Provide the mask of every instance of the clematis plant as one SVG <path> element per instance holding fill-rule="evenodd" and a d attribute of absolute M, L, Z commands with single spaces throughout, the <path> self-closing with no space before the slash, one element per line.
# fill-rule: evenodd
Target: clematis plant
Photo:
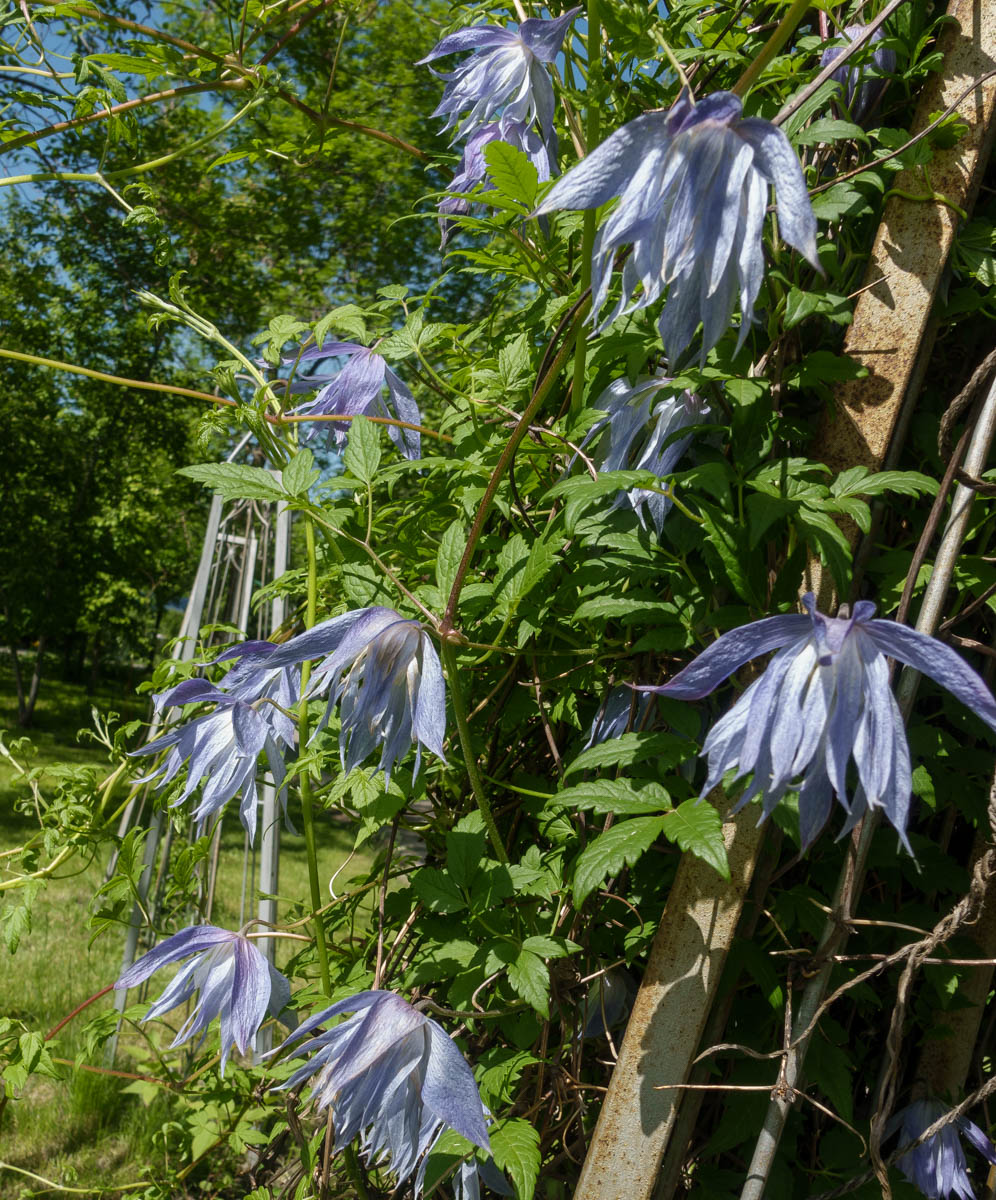
<path fill-rule="evenodd" d="M 286 711 L 298 701 L 300 678 L 297 666 L 275 666 L 271 660 L 276 647 L 269 642 L 249 642 L 220 654 L 217 663 L 237 656 L 242 659 L 217 686 L 205 679 L 189 679 L 153 697 L 155 711 L 197 703 L 212 703 L 214 710 L 168 730 L 165 734 L 130 753 L 136 757 L 168 751 L 161 763 L 139 782 L 157 782 L 161 790 L 186 768 L 186 783 L 174 806 L 184 803 L 204 781 L 200 797 L 192 815 L 199 821 L 218 812 L 241 791 L 240 819 L 251 840 L 255 835 L 258 802 L 256 778 L 259 754 L 264 751 L 282 801 L 285 774 L 283 748 L 293 745 L 296 727 Z"/>
<path fill-rule="evenodd" d="M 460 170 L 450 183 L 449 192 L 466 193 L 486 181 L 487 164 L 484 151 L 489 144 L 499 140 L 524 152 L 536 168 L 539 181 L 548 181 L 551 176 L 550 156 L 545 144 L 532 127 L 521 121 L 502 116 L 499 121 L 483 126 L 470 136 L 465 145 Z M 474 205 L 463 196 L 450 195 L 443 199 L 438 206 L 442 239 L 440 244 L 445 247 L 453 224 L 447 217 L 470 214 Z"/>
<path fill-rule="evenodd" d="M 282 360 L 284 365 L 301 365 L 345 357 L 345 365 L 331 374 L 296 374 L 290 382 L 276 381 L 273 386 L 279 391 L 281 386 L 289 393 L 317 391 L 317 395 L 294 409 L 293 414 L 301 416 L 377 416 L 416 425 L 421 425 L 421 415 L 410 390 L 380 354 L 356 343 L 330 340 Z M 411 460 L 421 457 L 419 430 L 389 424 L 388 433 L 400 453 Z M 348 423 L 330 422 L 330 437 L 337 447 L 343 447 L 348 439 Z"/>
<path fill-rule="evenodd" d="M 291 1052 L 294 1057 L 311 1056 L 282 1086 L 289 1090 L 311 1081 L 310 1099 L 317 1109 L 332 1109 L 337 1152 L 359 1135 L 368 1164 L 388 1164 L 399 1185 L 415 1174 L 414 1195 L 421 1197 L 428 1152 L 447 1126 L 490 1155 L 486 1115 L 474 1077 L 463 1055 L 441 1026 L 390 991 L 365 991 L 327 1007 L 300 1025 L 274 1055 L 343 1013 L 354 1013 L 344 1022 L 309 1039 Z M 461 1193 L 468 1199 L 478 1194 L 476 1161 L 464 1162 L 458 1178 Z"/>
<path fill-rule="evenodd" d="M 115 989 L 128 989 L 139 985 L 164 966 L 192 956 L 149 1009 L 144 1021 L 159 1017 L 191 999 L 196 991 L 200 996 L 170 1046 L 175 1047 L 203 1032 L 216 1016 L 220 1019 L 221 1071 L 223 1076 L 230 1049 L 234 1046 L 243 1054 L 254 1046 L 256 1034 L 267 1014 L 278 1016 L 286 1007 L 291 995 L 288 981 L 247 937 L 206 924 L 186 928 L 166 939 L 127 969 L 114 984 Z"/>
<path fill-rule="evenodd" d="M 748 661 L 773 649 L 778 651 L 765 670 L 708 733 L 702 752 L 708 759 L 708 776 L 701 795 L 716 787 L 728 771 L 753 776 L 737 807 L 758 796 L 763 800 L 762 821 L 789 790 L 798 790 L 800 831 L 803 848 L 808 847 L 828 820 L 834 795 L 848 814 L 845 833 L 871 809 L 881 809 L 909 850 L 906 832 L 912 783 L 908 745 L 902 719 L 889 684 L 887 655 L 936 680 L 996 731 L 996 702 L 980 676 L 948 646 L 905 625 L 874 618 L 875 604 L 858 601 L 851 616 L 831 618 L 817 611 L 812 592 L 802 600 L 808 614 L 775 615 L 723 635 L 665 685 L 640 689 L 680 699 L 700 699 Z M 852 757 L 857 769 L 857 788 L 848 787 L 848 765 Z"/>
<path fill-rule="evenodd" d="M 393 609 L 376 606 L 348 612 L 313 627 L 284 644 L 273 656 L 273 664 L 289 665 L 325 655 L 312 672 L 309 695 L 330 693 L 326 713 L 319 728 L 323 728 L 337 703 L 340 707 L 340 752 L 343 770 L 350 771 L 381 746 L 379 767 L 388 779 L 397 761 L 416 743 L 415 775 L 419 768 L 423 745 L 444 760 L 445 714 L 445 684 L 439 658 L 431 639 L 418 621 L 404 618 Z"/>
<path fill-rule="evenodd" d="M 799 161 L 783 132 L 760 118 L 743 118 L 741 101 L 733 92 L 720 91 L 695 102 L 686 88 L 668 111 L 650 111 L 621 127 L 558 180 L 535 212 L 597 208 L 618 196 L 619 202 L 601 225 L 595 239 L 591 267 L 593 320 L 606 308 L 615 254 L 626 244 L 632 248 L 623 268 L 620 300 L 598 322 L 598 331 L 606 329 L 620 314 L 649 306 L 668 293 L 658 326 L 668 359 L 677 362 L 702 324 L 702 359 L 730 325 L 738 293 L 742 316 L 737 348 L 742 344 L 751 325 L 764 271 L 762 231 L 770 186 L 775 188 L 780 236 L 818 269 L 816 225 Z"/>
<path fill-rule="evenodd" d="M 685 427 L 707 420 L 712 410 L 704 400 L 688 390 L 676 392 L 667 376 L 642 376 L 632 385 L 626 378 L 613 381 L 593 404 L 594 408 L 605 412 L 605 416 L 592 427 L 585 439 L 585 445 L 603 436 L 595 465 L 601 471 L 632 469 L 651 471 L 662 479 L 670 475 L 691 444 L 691 436 L 675 437 Z M 668 496 L 645 489 L 636 488 L 620 494 L 615 501 L 615 507 L 627 506 L 635 510 L 643 525 L 645 507 L 659 537 L 672 502 Z"/>
<path fill-rule="evenodd" d="M 475 52 L 451 72 L 436 72 L 446 83 L 443 96 L 433 115 L 446 117 L 444 129 L 455 128 L 454 140 L 474 133 L 501 111 L 506 118 L 529 125 L 536 121 L 543 141 L 552 156 L 556 151 L 553 123 L 555 101 L 552 83 L 545 65 L 553 62 L 560 50 L 568 27 L 582 10 L 576 7 L 553 19 L 530 18 L 522 22 L 516 31 L 492 25 L 478 25 L 458 30 L 442 39 L 417 65 L 423 65 L 452 54 L 469 50 Z"/>
<path fill-rule="evenodd" d="M 848 62 L 832 73 L 831 78 L 841 85 L 848 110 L 855 121 L 860 123 L 869 115 L 884 92 L 888 81 L 883 78 L 896 70 L 896 56 L 894 51 L 887 47 L 877 46 L 871 53 L 871 62 L 859 64 Z M 821 66 L 826 67 L 843 53 L 844 45 L 830 45 L 821 54 Z M 846 41 L 853 41 L 864 32 L 865 26 L 859 23 L 846 26 L 843 32 Z M 869 46 L 884 40 L 885 32 L 880 28 L 871 35 Z"/>
<path fill-rule="evenodd" d="M 896 1164 L 907 1178 L 930 1200 L 948 1200 L 952 1195 L 964 1200 L 975 1200 L 976 1195 L 968 1173 L 966 1157 L 961 1142 L 960 1134 L 992 1165 L 996 1165 L 996 1148 L 983 1131 L 971 1120 L 963 1116 L 944 1126 L 932 1137 L 902 1154 L 896 1159 Z M 931 1125 L 950 1110 L 941 1101 L 922 1099 L 915 1101 L 892 1117 L 886 1129 L 887 1136 L 898 1130 L 900 1147 L 915 1142 Z"/>

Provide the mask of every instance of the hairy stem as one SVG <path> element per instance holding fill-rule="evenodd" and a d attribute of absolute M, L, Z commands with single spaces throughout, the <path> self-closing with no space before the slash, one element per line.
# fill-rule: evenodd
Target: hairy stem
<path fill-rule="evenodd" d="M 600 107 L 596 91 L 601 75 L 601 32 L 599 20 L 599 0 L 588 0 L 587 11 L 588 102 L 586 114 L 586 145 L 589 153 L 598 143 L 600 132 Z M 582 236 L 580 273 L 580 288 L 582 295 L 591 288 L 592 254 L 596 231 L 596 210 L 590 209 L 585 212 Z M 571 415 L 578 414 L 583 406 L 586 363 L 586 340 L 580 336 L 576 341 L 571 402 Z"/>
<path fill-rule="evenodd" d="M 468 536 L 467 544 L 459 565 L 439 630 L 444 640 L 453 629 L 461 592 L 478 542 L 502 477 L 509 466 L 521 441 L 537 412 L 550 393 L 557 378 L 567 362 L 590 305 L 590 296 L 585 295 L 576 307 L 573 321 L 561 347 L 537 384 L 529 404 L 522 415 L 502 453 L 489 481 Z"/>
<path fill-rule="evenodd" d="M 462 752 L 473 792 L 496 856 L 500 862 L 507 863 L 508 859 L 478 768 L 469 728 L 463 694 L 459 678 L 459 668 L 454 647 L 444 639 L 440 646 L 441 655 L 450 689 Z"/>
<path fill-rule="evenodd" d="M 811 0 L 794 0 L 787 12 L 759 53 L 731 90 L 739 96 L 743 97 L 755 83 L 769 63 L 781 50 L 811 5 Z"/>

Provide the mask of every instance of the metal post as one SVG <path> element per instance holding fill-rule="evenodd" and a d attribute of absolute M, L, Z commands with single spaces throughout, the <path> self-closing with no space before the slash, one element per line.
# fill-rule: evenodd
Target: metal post
<path fill-rule="evenodd" d="M 259 893 L 257 915 L 260 921 L 275 925 L 277 918 L 277 903 L 275 898 L 279 884 L 280 818 L 276 789 L 269 773 L 261 789 L 260 826 Z M 288 558 L 290 523 L 290 512 L 283 504 L 277 510 L 272 579 L 277 579 L 286 570 Z M 286 602 L 284 596 L 275 596 L 271 605 L 271 633 L 282 625 L 285 618 Z M 272 1026 L 264 1026 L 257 1038 L 257 1057 L 272 1049 Z M 270 963 L 274 963 L 276 939 L 266 938 L 256 943 Z"/>

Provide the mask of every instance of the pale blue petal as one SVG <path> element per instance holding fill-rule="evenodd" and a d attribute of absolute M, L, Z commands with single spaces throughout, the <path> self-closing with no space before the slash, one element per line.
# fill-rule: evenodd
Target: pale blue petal
<path fill-rule="evenodd" d="M 810 618 L 799 613 L 767 618 L 724 634 L 665 685 L 640 687 L 640 691 L 648 691 L 683 699 L 699 699 L 708 694 L 749 660 L 808 635 L 811 629 Z"/>
<path fill-rule="evenodd" d="M 621 194 L 646 155 L 658 151 L 669 140 L 666 113 L 646 113 L 618 129 L 586 156 L 557 182 L 537 209 L 534 216 L 562 208 L 579 209 L 599 207 L 613 197 Z"/>
<path fill-rule="evenodd" d="M 950 692 L 992 728 L 996 731 L 996 701 L 980 676 L 949 646 L 909 627 L 894 622 L 878 619 L 866 621 L 861 627 L 883 654 L 893 657 L 926 675 Z"/>

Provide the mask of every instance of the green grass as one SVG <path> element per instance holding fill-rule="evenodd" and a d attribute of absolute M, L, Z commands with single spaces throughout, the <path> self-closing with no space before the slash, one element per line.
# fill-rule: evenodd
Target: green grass
<path fill-rule="evenodd" d="M 151 1138 L 166 1114 L 158 1108 L 145 1109 L 137 1096 L 123 1093 L 124 1080 L 67 1066 L 62 1080 L 33 1076 L 20 1094 L 7 1103 L 0 1128 L 0 1160 L 64 1187 L 82 1189 L 75 1193 L 53 1191 L 35 1178 L 0 1168 L 0 1200 L 14 1200 L 25 1195 L 94 1195 L 142 1178 L 151 1152 Z M 15 1017 L 32 1029 L 48 1032 L 78 1005 L 113 981 L 120 972 L 124 930 L 105 933 L 89 946 L 89 900 L 103 881 L 110 845 L 89 863 L 77 859 L 65 864 L 35 900 L 31 928 L 12 959 L 0 944 L 4 970 L 0 1016 Z M 62 761 L 107 771 L 99 744 L 75 738 L 77 726 L 90 723 L 90 700 L 79 687 L 48 679 L 41 688 L 35 729 L 28 732 L 36 751 L 31 764 L 42 768 L 42 789 L 51 784 L 53 766 Z M 245 839 L 234 811 L 225 817 L 212 923 L 228 928 L 238 928 Z M 19 845 L 35 830 L 34 816 L 14 810 L 14 802 L 28 793 L 13 783 L 13 768 L 0 759 L 0 851 Z M 304 839 L 282 832 L 279 894 L 305 901 L 309 893 Z M 318 814 L 319 872 L 323 887 L 348 858 L 353 835 L 325 814 Z M 113 1006 L 110 994 L 72 1020 L 49 1045 L 54 1056 L 72 1061 L 81 1048 L 80 1029 L 92 1015 Z M 19 734 L 8 663 L 0 667 L 0 727 Z M 146 704 L 106 689 L 92 702 L 131 716 L 145 716 Z M 122 1039 L 118 1067 L 132 1070 L 139 1039 L 136 1034 Z M 337 878 L 337 890 L 369 865 L 369 854 L 355 857 Z M 166 1047 L 166 1028 L 154 1022 L 146 1027 Z M 249 916 L 255 911 L 256 894 L 250 878 L 247 906 Z M 290 943 L 280 942 L 277 961 L 285 961 L 291 952 Z M 152 995 L 162 986 L 156 979 Z"/>

